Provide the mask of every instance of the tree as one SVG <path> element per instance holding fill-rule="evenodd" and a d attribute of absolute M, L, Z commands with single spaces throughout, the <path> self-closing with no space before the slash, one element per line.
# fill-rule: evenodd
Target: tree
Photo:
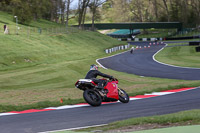
<path fill-rule="evenodd" d="M 51 11 L 50 9 L 51 15 L 50 14 L 51 17 L 51 21 L 59 22 L 58 21 L 58 1 L 56 0 L 52 0 L 50 1 L 51 3 Z"/>
<path fill-rule="evenodd" d="M 74 0 L 65 0 L 66 6 L 66 26 L 68 26 L 69 16 L 70 10 L 70 6 L 73 1 Z"/>
<path fill-rule="evenodd" d="M 106 1 L 96 0 L 91 0 L 90 4 L 89 5 L 90 10 L 92 13 L 92 30 L 94 30 L 94 22 L 97 17 L 97 12 L 99 11 L 96 9 Z"/>
<path fill-rule="evenodd" d="M 112 13 L 114 18 L 115 18 L 115 21 L 118 22 L 127 22 L 129 20 L 129 16 L 128 5 L 129 4 L 127 0 L 114 0 L 116 1 L 112 1 L 114 2 L 113 7 L 114 8 Z"/>
<path fill-rule="evenodd" d="M 189 19 L 192 24 L 192 22 L 195 23 L 196 27 L 200 26 L 200 1 L 198 0 L 192 0 L 188 1 L 189 8 L 190 7 L 191 7 L 190 14 L 189 18 L 190 16 L 190 19 Z"/>
<path fill-rule="evenodd" d="M 3 11 L 12 12 L 12 8 L 11 7 L 10 8 L 11 0 L 0 0 L 0 10 Z"/>
<path fill-rule="evenodd" d="M 49 7 L 51 4 L 49 0 L 30 0 L 29 3 L 31 12 L 33 17 L 35 21 L 41 18 L 47 14 L 49 13 Z"/>
<path fill-rule="evenodd" d="M 144 1 L 138 0 L 132 0 L 130 3 L 130 7 L 129 8 L 131 12 L 133 15 L 135 21 L 140 22 L 144 22 L 145 20 L 145 16 L 146 16 L 144 11 L 146 11 L 146 8 L 144 4 Z"/>
<path fill-rule="evenodd" d="M 101 15 L 103 17 L 103 21 L 112 22 L 113 22 L 113 16 L 112 18 L 113 11 L 114 1 L 112 0 L 106 0 L 105 3 L 102 4 Z"/>
<path fill-rule="evenodd" d="M 153 0 L 154 10 L 155 14 L 156 22 L 158 22 L 158 5 L 157 0 Z"/>
<path fill-rule="evenodd" d="M 165 9 L 167 13 L 167 17 L 169 23 L 170 20 L 170 15 L 168 6 L 167 1 L 168 0 L 163 0 L 163 2 Z"/>
<path fill-rule="evenodd" d="M 52 4 L 50 0 L 42 0 L 42 5 L 43 5 L 41 9 L 41 14 L 43 19 L 50 20 L 51 20 L 51 14 Z"/>
<path fill-rule="evenodd" d="M 26 24 L 30 23 L 33 18 L 31 12 L 30 7 L 30 3 L 29 3 L 25 0 L 13 0 L 11 4 L 12 4 L 13 10 L 13 15 L 18 17 L 18 19 L 19 23 Z"/>
<path fill-rule="evenodd" d="M 84 25 L 86 11 L 89 4 L 90 0 L 79 0 L 78 5 L 78 22 L 79 28 L 83 28 L 83 23 Z"/>
<path fill-rule="evenodd" d="M 62 24 L 64 24 L 65 18 L 66 2 L 66 0 L 65 1 L 61 0 L 59 0 L 59 8 L 58 6 L 59 10 L 58 8 L 59 12 L 59 16 L 60 18 L 59 19 Z"/>

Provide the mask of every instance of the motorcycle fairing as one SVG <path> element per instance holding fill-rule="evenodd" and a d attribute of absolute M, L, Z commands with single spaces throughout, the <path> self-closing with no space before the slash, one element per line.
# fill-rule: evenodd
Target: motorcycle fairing
<path fill-rule="evenodd" d="M 106 86 L 103 88 L 106 89 L 110 92 L 107 93 L 107 97 L 109 98 L 113 98 L 118 100 L 119 99 L 118 92 L 118 86 L 116 82 L 114 81 L 110 82 L 108 82 Z"/>

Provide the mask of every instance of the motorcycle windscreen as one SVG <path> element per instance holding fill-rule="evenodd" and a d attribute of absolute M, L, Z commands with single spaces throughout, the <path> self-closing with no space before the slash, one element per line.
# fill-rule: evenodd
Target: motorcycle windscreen
<path fill-rule="evenodd" d="M 109 98 L 113 98 L 118 100 L 119 99 L 118 92 L 118 87 L 116 83 L 114 82 L 109 82 L 106 87 L 107 91 L 108 89 L 107 97 Z"/>

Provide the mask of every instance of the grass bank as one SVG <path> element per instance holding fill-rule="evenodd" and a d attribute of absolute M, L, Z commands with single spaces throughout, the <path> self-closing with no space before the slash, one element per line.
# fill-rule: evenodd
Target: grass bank
<path fill-rule="evenodd" d="M 151 28 L 153 29 L 149 29 L 141 30 L 141 34 L 137 35 L 136 34 L 136 38 L 163 38 L 171 36 L 176 33 L 175 29 L 157 29 Z"/>
<path fill-rule="evenodd" d="M 147 117 L 133 118 L 121 121 L 111 123 L 105 126 L 101 127 L 89 128 L 80 130 L 78 131 L 83 131 L 87 132 L 96 131 L 100 130 L 106 132 L 124 132 L 130 129 L 129 131 L 133 131 L 149 129 L 153 129 L 167 127 L 175 126 L 190 125 L 199 125 L 200 123 L 200 110 L 191 110 L 189 111 L 185 111 L 171 114 L 165 115 L 153 116 Z"/>
<path fill-rule="evenodd" d="M 197 46 L 177 46 L 175 47 L 165 47 L 165 49 L 160 52 L 155 56 L 156 60 L 160 61 L 164 63 L 178 66 L 187 67 L 191 67 L 200 68 L 200 62 L 199 58 L 200 56 L 200 52 L 196 52 L 195 47 Z M 177 45 L 175 44 L 169 44 L 170 46 L 173 45 Z"/>

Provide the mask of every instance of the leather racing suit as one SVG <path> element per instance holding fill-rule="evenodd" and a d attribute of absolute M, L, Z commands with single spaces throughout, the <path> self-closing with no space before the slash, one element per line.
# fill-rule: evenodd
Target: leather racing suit
<path fill-rule="evenodd" d="M 103 77 L 112 79 L 113 77 L 109 75 L 99 72 L 101 71 L 95 70 L 90 70 L 87 74 L 85 78 L 86 79 L 91 79 L 94 83 L 98 84 L 98 88 L 100 89 L 104 89 L 103 86 L 104 80 L 99 79 L 95 78 L 98 76 L 102 76 Z"/>

